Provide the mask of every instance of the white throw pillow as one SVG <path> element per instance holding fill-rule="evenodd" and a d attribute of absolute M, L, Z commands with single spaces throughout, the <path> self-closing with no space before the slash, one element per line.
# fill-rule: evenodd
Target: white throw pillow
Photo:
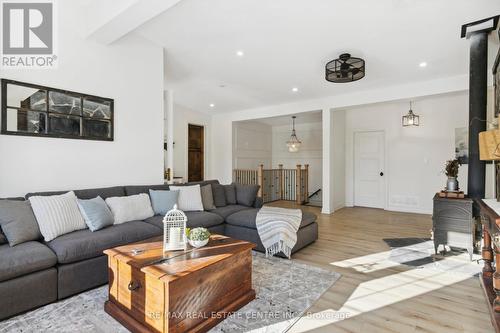
<path fill-rule="evenodd" d="M 204 209 L 202 200 L 201 191 L 200 185 L 193 185 L 189 186 L 169 186 L 170 191 L 179 191 L 178 204 L 178 209 L 185 211 L 203 211 Z"/>
<path fill-rule="evenodd" d="M 132 221 L 143 220 L 148 218 L 154 216 L 154 211 L 153 211 L 149 195 L 144 193 L 130 196 L 116 197 L 107 198 L 105 201 L 108 206 L 113 214 L 114 218 L 114 224 L 120 224 L 126 222 Z"/>
<path fill-rule="evenodd" d="M 78 207 L 77 198 L 73 191 L 61 195 L 45 196 L 33 196 L 29 198 L 32 208 L 40 229 L 45 241 L 50 241 L 61 235 L 78 230 L 87 228 L 84 220 Z"/>

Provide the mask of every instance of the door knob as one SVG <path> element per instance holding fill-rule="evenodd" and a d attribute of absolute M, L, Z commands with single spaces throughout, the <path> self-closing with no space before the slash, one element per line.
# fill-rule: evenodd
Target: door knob
<path fill-rule="evenodd" d="M 385 174 L 382 172 L 380 172 L 380 176 L 383 176 Z"/>

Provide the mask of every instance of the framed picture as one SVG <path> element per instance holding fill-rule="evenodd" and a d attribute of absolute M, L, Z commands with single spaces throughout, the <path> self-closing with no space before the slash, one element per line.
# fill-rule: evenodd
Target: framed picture
<path fill-rule="evenodd" d="M 17 81 L 2 79 L 1 84 L 2 93 L 1 124 L 1 134 L 10 135 L 33 136 L 63 138 L 110 141 L 114 140 L 114 100 L 106 98 L 64 90 Z"/>

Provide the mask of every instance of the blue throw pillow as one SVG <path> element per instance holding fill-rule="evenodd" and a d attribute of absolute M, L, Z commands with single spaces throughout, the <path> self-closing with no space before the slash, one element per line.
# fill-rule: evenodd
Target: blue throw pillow
<path fill-rule="evenodd" d="M 167 212 L 173 209 L 173 208 L 178 202 L 179 191 L 157 190 L 153 190 L 149 190 L 153 210 L 156 215 L 166 215 Z"/>
<path fill-rule="evenodd" d="M 78 205 L 85 222 L 90 230 L 93 232 L 114 224 L 114 219 L 112 213 L 103 199 L 99 196 L 92 199 L 86 200 L 78 199 Z"/>

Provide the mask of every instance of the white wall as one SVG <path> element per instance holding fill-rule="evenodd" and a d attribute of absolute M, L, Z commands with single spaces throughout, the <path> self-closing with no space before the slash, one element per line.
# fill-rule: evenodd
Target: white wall
<path fill-rule="evenodd" d="M 128 36 L 107 47 L 83 38 L 77 22 L 82 21 L 81 10 L 74 1 L 58 1 L 59 34 L 59 68 L 47 70 L 2 70 L 1 77 L 112 98 L 115 102 L 115 142 L 27 137 L 0 135 L 0 197 L 22 195 L 29 191 L 58 190 L 129 184 L 163 183 L 163 49 L 136 36 Z"/>
<path fill-rule="evenodd" d="M 280 116 L 320 110 L 345 110 L 367 104 L 414 98 L 466 90 L 468 86 L 468 75 L 462 75 L 457 77 L 447 78 L 442 78 L 426 81 L 414 82 L 392 86 L 379 87 L 369 91 L 358 91 L 348 94 L 323 98 L 286 103 L 228 113 L 214 115 L 212 119 L 212 135 L 210 144 L 212 148 L 212 154 L 210 158 L 210 178 L 216 178 L 223 182 L 230 182 L 232 177 L 232 150 L 227 149 L 225 145 L 232 140 L 232 125 L 233 121 L 253 120 L 263 118 Z M 325 171 L 323 166 L 322 189 L 333 197 L 333 191 L 330 177 L 325 177 Z M 333 137 L 323 130 L 323 136 L 328 136 L 330 142 Z M 332 122 L 329 128 L 334 127 Z M 333 166 L 330 171 L 333 175 Z M 465 102 L 465 107 L 469 103 Z"/>
<path fill-rule="evenodd" d="M 345 165 L 346 167 L 346 152 L 345 148 L 346 138 L 345 128 L 346 120 L 346 112 L 341 110 L 333 112 L 332 117 L 332 139 L 331 146 L 333 159 L 332 160 L 333 173 L 332 178 L 332 185 L 333 189 L 332 194 L 332 207 L 334 211 L 339 209 L 345 206 L 346 174 Z"/>
<path fill-rule="evenodd" d="M 296 131 L 298 138 L 303 142 L 298 153 L 290 153 L 287 148 L 286 143 L 290 138 L 291 132 L 290 125 L 276 126 L 272 126 L 272 164 L 275 169 L 281 163 L 285 169 L 295 169 L 297 164 L 305 165 L 309 163 L 309 193 L 313 192 L 322 187 L 322 122 L 296 124 Z"/>
<path fill-rule="evenodd" d="M 235 122 L 233 125 L 233 139 L 232 143 L 233 159 L 233 168 L 244 169 L 252 169 L 256 170 L 260 164 L 263 164 L 265 168 L 269 168 L 273 167 L 272 162 L 272 127 L 263 123 L 255 122 Z"/>
<path fill-rule="evenodd" d="M 455 128 L 468 126 L 468 92 L 422 98 L 414 102 L 413 111 L 420 116 L 420 127 L 401 127 L 401 117 L 407 112 L 409 105 L 405 102 L 398 102 L 382 103 L 346 110 L 346 206 L 352 206 L 354 193 L 353 142 L 354 132 L 358 131 L 381 130 L 385 131 L 386 170 L 384 170 L 386 182 L 386 210 L 431 213 L 433 195 L 445 186 L 446 178 L 442 171 L 446 160 L 454 158 L 454 148 Z M 459 173 L 460 188 L 466 192 L 467 166 L 461 166 Z M 491 195 L 492 186 L 488 186 L 486 195 Z M 492 175 L 490 170 L 487 177 L 488 185 L 492 183 L 488 178 Z"/>
<path fill-rule="evenodd" d="M 207 114 L 189 109 L 174 103 L 173 111 L 174 127 L 173 129 L 174 133 L 174 177 L 184 177 L 185 181 L 187 181 L 188 171 L 188 124 L 204 126 L 205 144 L 205 149 L 204 153 L 205 157 L 205 179 L 207 179 L 209 164 L 207 159 L 210 155 L 210 145 L 206 143 L 210 138 L 211 117 Z M 230 142 L 226 148 L 230 149 Z"/>

